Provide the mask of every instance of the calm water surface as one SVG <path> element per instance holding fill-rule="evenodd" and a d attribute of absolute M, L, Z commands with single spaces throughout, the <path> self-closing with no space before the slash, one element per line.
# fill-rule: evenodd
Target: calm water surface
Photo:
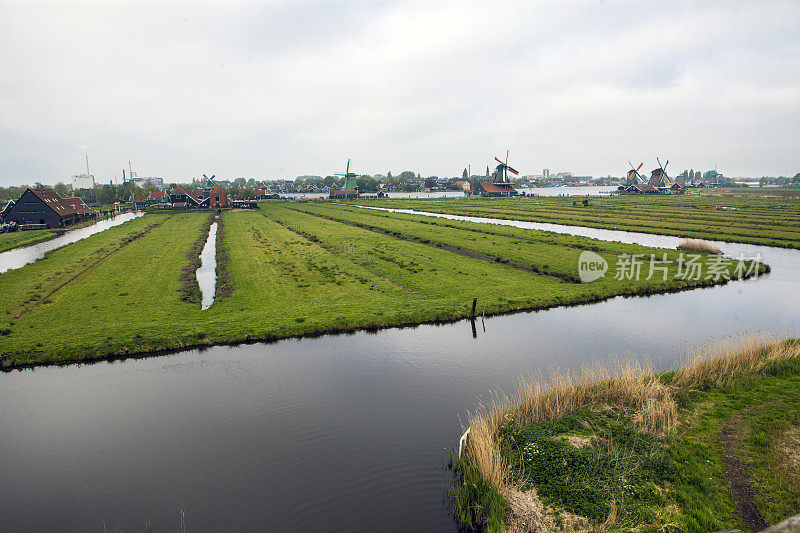
<path fill-rule="evenodd" d="M 452 531 L 456 528 L 443 501 L 445 452 L 457 443 L 465 413 L 493 386 L 511 390 L 519 375 L 556 365 L 571 369 L 616 353 L 647 357 L 659 368 L 671 367 L 686 354 L 687 346 L 750 330 L 797 333 L 800 314 L 800 251 L 717 243 L 728 255 L 759 254 L 774 268 L 770 275 L 717 287 L 649 297 L 617 298 L 596 304 L 487 318 L 474 339 L 470 322 L 231 347 L 219 347 L 145 359 L 18 371 L 0 375 L 0 501 L 4 502 L 0 530 L 19 531 L 79 530 L 102 531 L 103 525 L 138 531 L 150 519 L 154 530 L 174 529 L 183 509 L 189 531 L 252 530 L 377 530 Z M 673 247 L 675 238 L 580 228 L 595 237 Z"/>
<path fill-rule="evenodd" d="M 69 231 L 60 236 L 50 240 L 29 246 L 18 248 L 0 253 L 0 274 L 10 270 L 17 269 L 44 257 L 47 252 L 57 249 L 85 238 L 143 215 L 143 212 L 120 214 L 108 219 L 103 220 L 89 226 Z"/>
<path fill-rule="evenodd" d="M 202 295 L 201 302 L 201 309 L 204 310 L 209 308 L 213 303 L 215 294 L 216 282 L 216 266 L 217 268 L 216 251 L 217 222 L 215 216 L 215 221 L 210 225 L 208 238 L 200 255 L 201 265 L 196 272 L 196 278 Z"/>

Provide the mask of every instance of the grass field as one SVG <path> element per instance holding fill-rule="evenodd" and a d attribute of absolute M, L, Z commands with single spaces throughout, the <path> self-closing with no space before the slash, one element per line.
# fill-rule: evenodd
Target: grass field
<path fill-rule="evenodd" d="M 628 362 L 611 371 L 589 370 L 577 375 L 556 374 L 551 382 L 523 381 L 514 399 L 485 408 L 471 421 L 472 433 L 462 465 L 462 480 L 456 496 L 456 514 L 463 525 L 492 530 L 545 524 L 557 531 L 713 531 L 740 528 L 756 532 L 800 512 L 800 342 L 748 339 L 739 346 L 709 353 L 679 370 L 653 376 L 644 369 Z"/>
<path fill-rule="evenodd" d="M 469 315 L 473 298 L 478 300 L 477 313 L 491 314 L 590 302 L 618 295 L 640 295 L 712 284 L 714 279 L 676 280 L 677 252 L 536 231 L 456 222 L 337 206 L 281 202 L 263 204 L 261 211 L 223 212 L 218 240 L 220 268 L 216 303 L 202 312 L 193 275 L 210 220 L 209 213 L 150 214 L 57 250 L 31 265 L 0 275 L 0 364 L 7 368 L 18 365 L 81 360 L 206 345 L 455 320 Z M 626 254 L 656 255 L 664 264 L 667 280 L 659 273 L 651 279 L 626 280 L 609 275 L 591 284 L 581 284 L 577 276 L 577 260 L 582 250 L 593 250 L 612 265 Z M 716 258 L 703 254 L 700 263 L 708 267 Z"/>
<path fill-rule="evenodd" d="M 562 224 L 673 235 L 687 237 L 795 248 L 800 248 L 800 195 L 791 190 L 784 194 L 771 190 L 741 189 L 721 189 L 708 192 L 692 192 L 681 195 L 656 195 L 600 197 L 589 197 L 589 206 L 582 206 L 583 197 L 470 198 L 422 199 L 377 199 L 350 201 L 363 205 L 408 209 L 467 216 L 475 216 Z"/>
<path fill-rule="evenodd" d="M 34 244 L 48 240 L 57 236 L 56 232 L 49 230 L 31 230 L 29 231 L 21 231 L 9 233 L 0 233 L 0 253 L 16 248 Z"/>

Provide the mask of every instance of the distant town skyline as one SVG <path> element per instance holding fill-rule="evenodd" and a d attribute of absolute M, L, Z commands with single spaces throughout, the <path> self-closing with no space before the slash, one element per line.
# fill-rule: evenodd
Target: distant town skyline
<path fill-rule="evenodd" d="M 0 48 L 11 53 L 0 54 L 0 186 L 66 181 L 85 170 L 85 152 L 98 184 L 120 179 L 130 160 L 137 174 L 185 183 L 205 173 L 227 178 L 284 179 L 341 172 L 350 157 L 355 172 L 372 175 L 412 170 L 426 176 L 458 177 L 469 164 L 475 174 L 510 149 L 510 164 L 526 176 L 566 170 L 582 176 L 623 176 L 630 161 L 648 171 L 668 159 L 670 173 L 717 168 L 728 177 L 795 175 L 800 167 L 800 4 L 791 1 L 607 3 L 362 3 L 314 2 L 253 4 L 51 3 L 4 2 L 0 8 Z"/>

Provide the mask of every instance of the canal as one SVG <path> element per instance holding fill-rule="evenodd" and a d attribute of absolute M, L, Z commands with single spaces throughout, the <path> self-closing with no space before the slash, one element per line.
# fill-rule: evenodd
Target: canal
<path fill-rule="evenodd" d="M 47 252 L 63 247 L 105 230 L 146 214 L 142 212 L 120 214 L 100 221 L 88 226 L 68 231 L 58 237 L 32 245 L 14 249 L 0 253 L 0 274 L 19 268 L 43 258 Z"/>
<path fill-rule="evenodd" d="M 143 529 L 147 520 L 155 530 L 176 528 L 183 510 L 188 531 L 253 530 L 456 530 L 445 501 L 449 475 L 444 467 L 449 449 L 456 444 L 467 412 L 495 386 L 510 391 L 521 374 L 551 367 L 573 368 L 617 354 L 648 358 L 658 370 L 674 366 L 691 347 L 747 331 L 797 334 L 800 321 L 800 251 L 717 242 L 727 255 L 760 256 L 773 270 L 760 278 L 680 293 L 613 299 L 594 304 L 485 318 L 474 338 L 470 321 L 304 339 L 187 351 L 165 356 L 83 365 L 29 369 L 0 374 L 0 499 L 4 504 L 1 529 L 14 531 Z M 557 229 L 600 238 L 674 248 L 678 238 L 562 226 Z"/>

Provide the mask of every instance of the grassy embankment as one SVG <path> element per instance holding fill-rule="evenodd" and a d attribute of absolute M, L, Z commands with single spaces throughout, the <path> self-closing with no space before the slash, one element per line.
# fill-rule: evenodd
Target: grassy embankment
<path fill-rule="evenodd" d="M 456 490 L 456 516 L 463 524 L 485 530 L 650 531 L 711 531 L 735 528 L 758 530 L 800 512 L 800 341 L 749 338 L 737 345 L 701 351 L 690 363 L 676 370 L 651 376 L 646 366 L 621 361 L 612 368 L 591 368 L 578 373 L 556 372 L 548 383 L 540 379 L 522 380 L 513 398 L 498 395 L 493 405 L 481 406 L 471 420 L 471 434 L 461 465 L 462 482 Z"/>
<path fill-rule="evenodd" d="M 0 233 L 0 253 L 19 247 L 32 245 L 41 242 L 52 239 L 58 235 L 55 231 L 49 230 L 32 230 L 28 231 L 21 231 L 9 233 Z"/>
<path fill-rule="evenodd" d="M 754 192 L 747 194 L 693 192 L 681 195 L 665 195 L 589 197 L 589 206 L 582 206 L 583 197 L 471 198 L 353 200 L 358 204 L 379 207 L 399 208 L 467 216 L 474 216 L 561 224 L 672 235 L 685 237 L 747 243 L 783 247 L 800 248 L 800 197 L 759 195 Z"/>
<path fill-rule="evenodd" d="M 35 244 L 46 241 L 64 234 L 69 231 L 90 226 L 100 221 L 111 217 L 98 216 L 98 218 L 81 222 L 64 228 L 19 231 L 10 233 L 0 233 L 0 253 L 16 248 Z"/>
<path fill-rule="evenodd" d="M 150 214 L 51 253 L 43 260 L 0 276 L 0 352 L 3 366 L 71 361 L 197 346 L 454 320 L 468 316 L 473 298 L 478 298 L 478 311 L 490 314 L 594 301 L 620 294 L 634 295 L 673 290 L 712 283 L 706 279 L 693 282 L 673 280 L 675 252 L 540 232 L 467 223 L 434 222 L 429 218 L 313 204 L 268 204 L 260 211 L 222 213 L 219 240 L 224 253 L 217 292 L 218 299 L 207 311 L 200 311 L 192 274 L 209 222 L 209 213 Z M 577 258 L 583 248 L 596 251 L 613 265 L 621 253 L 668 254 L 668 282 L 659 274 L 650 280 L 616 280 L 612 274 L 591 284 L 576 283 Z"/>

